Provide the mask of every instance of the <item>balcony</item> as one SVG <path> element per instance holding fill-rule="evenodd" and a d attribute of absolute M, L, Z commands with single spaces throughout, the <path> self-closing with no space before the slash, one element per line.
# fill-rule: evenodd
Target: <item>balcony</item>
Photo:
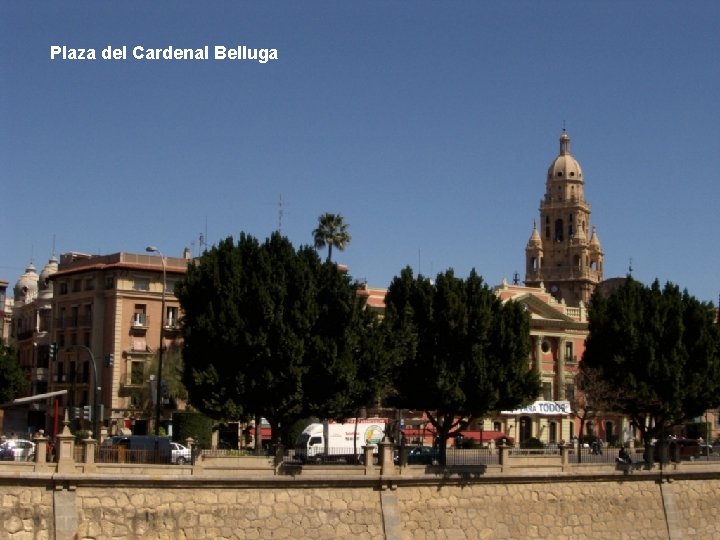
<path fill-rule="evenodd" d="M 148 326 L 148 319 L 147 314 L 143 313 L 134 313 L 131 320 L 131 328 L 139 330 L 147 330 Z"/>
<path fill-rule="evenodd" d="M 167 318 L 164 322 L 163 330 L 168 333 L 179 332 L 180 328 L 178 318 Z"/>

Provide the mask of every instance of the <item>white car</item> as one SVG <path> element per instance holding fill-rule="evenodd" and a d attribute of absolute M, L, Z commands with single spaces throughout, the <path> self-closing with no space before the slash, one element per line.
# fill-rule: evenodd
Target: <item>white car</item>
<path fill-rule="evenodd" d="M 171 452 L 171 463 L 180 465 L 191 462 L 191 450 L 185 446 L 179 443 L 175 442 L 170 442 Z"/>
<path fill-rule="evenodd" d="M 0 445 L 0 460 L 7 461 L 30 461 L 34 460 L 35 452 L 35 444 L 31 441 L 23 439 L 8 439 Z"/>

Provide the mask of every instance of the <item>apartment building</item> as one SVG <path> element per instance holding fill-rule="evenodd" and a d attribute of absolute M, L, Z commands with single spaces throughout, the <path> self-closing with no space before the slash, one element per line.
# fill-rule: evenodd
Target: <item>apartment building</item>
<path fill-rule="evenodd" d="M 50 278 L 53 285 L 53 342 L 57 351 L 50 363 L 50 390 L 67 390 L 67 394 L 59 399 L 60 408 L 93 405 L 95 379 L 99 382 L 99 399 L 103 406 L 101 424 L 112 432 L 131 427 L 139 432 L 152 429 L 157 386 L 155 382 L 156 364 L 162 336 L 163 351 L 167 353 L 179 348 L 179 304 L 174 295 L 175 284 L 185 273 L 190 257 L 188 249 L 182 257 L 165 257 L 161 255 L 127 253 L 123 252 L 106 255 L 90 255 L 78 253 L 68 253 L 61 255 L 57 270 Z M 170 418 L 171 411 L 163 410 L 163 417 Z"/>

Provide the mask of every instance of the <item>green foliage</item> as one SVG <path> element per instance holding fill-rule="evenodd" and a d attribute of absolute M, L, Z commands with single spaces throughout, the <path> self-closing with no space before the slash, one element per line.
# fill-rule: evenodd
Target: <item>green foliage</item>
<path fill-rule="evenodd" d="M 398 407 L 424 410 L 440 436 L 441 460 L 444 460 L 445 440 L 462 428 L 460 419 L 472 420 L 492 411 L 517 408 L 536 397 L 540 389 L 538 376 L 529 367 L 529 317 L 519 304 L 512 302 L 502 303 L 473 270 L 466 280 L 455 277 L 452 269 L 438 275 L 435 284 L 421 275 L 414 279 L 411 268 L 406 268 L 391 284 L 386 297 L 386 311 L 384 323 L 393 337 L 398 368 L 394 376 L 395 403 Z"/>
<path fill-rule="evenodd" d="M 0 339 L 0 403 L 8 402 L 19 396 L 28 385 L 28 381 L 18 361 L 16 352 L 13 348 L 6 346 Z"/>
<path fill-rule="evenodd" d="M 525 441 L 521 444 L 521 448 L 528 449 L 541 449 L 545 447 L 544 443 L 539 439 L 535 437 L 531 437 Z"/>
<path fill-rule="evenodd" d="M 693 439 L 697 439 L 701 437 L 706 441 L 710 440 L 711 433 L 710 424 L 705 422 L 692 422 L 685 424 L 685 433 L 687 438 Z"/>
<path fill-rule="evenodd" d="M 193 438 L 200 447 L 205 448 L 209 448 L 211 444 L 213 420 L 202 414 L 198 413 L 189 413 L 185 412 L 181 413 L 175 412 L 172 417 L 173 425 L 173 440 L 184 444 L 189 437 Z"/>
<path fill-rule="evenodd" d="M 374 315 L 363 308 L 348 275 L 332 264 L 323 264 L 311 247 L 294 248 L 287 239 L 275 233 L 262 244 L 249 235 L 242 234 L 236 245 L 230 237 L 205 253 L 175 288 L 183 310 L 184 363 L 183 380 L 193 406 L 215 420 L 241 420 L 261 415 L 271 423 L 275 440 L 280 427 L 285 444 L 289 442 L 289 430 L 295 420 L 304 416 L 341 417 L 370 401 L 383 383 L 371 373 L 383 359 L 373 337 L 380 331 Z"/>
<path fill-rule="evenodd" d="M 339 214 L 325 213 L 318 217 L 318 227 L 313 231 L 314 245 L 317 250 L 326 246 L 328 247 L 327 262 L 331 262 L 332 256 L 332 249 L 334 245 L 338 250 L 343 251 L 348 243 L 352 240 L 348 230 L 348 226 L 344 222 L 344 218 Z"/>
<path fill-rule="evenodd" d="M 660 436 L 664 430 L 700 415 L 707 409 L 720 405 L 720 329 L 715 321 L 715 311 L 712 304 L 703 303 L 668 282 L 662 290 L 657 280 L 648 288 L 628 277 L 624 284 L 606 297 L 598 289 L 593 296 L 589 311 L 589 334 L 582 364 L 583 368 L 596 369 L 607 383 L 618 390 L 618 396 L 613 405 L 614 411 L 627 415 L 645 433 L 646 439 Z"/>

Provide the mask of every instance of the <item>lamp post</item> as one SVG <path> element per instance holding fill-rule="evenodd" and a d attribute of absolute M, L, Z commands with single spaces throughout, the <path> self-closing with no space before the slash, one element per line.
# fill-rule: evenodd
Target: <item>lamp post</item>
<path fill-rule="evenodd" d="M 87 351 L 90 357 L 94 377 L 93 384 L 93 433 L 97 440 L 100 441 L 100 433 L 99 431 L 101 410 L 100 397 L 101 383 L 99 379 L 95 357 L 91 349 L 84 345 L 73 345 L 68 348 L 68 352 L 75 350 L 76 351 L 81 349 Z"/>
<path fill-rule="evenodd" d="M 155 426 L 155 435 L 159 436 L 161 410 L 162 369 L 163 359 L 163 347 L 165 307 L 166 283 L 166 263 L 165 258 L 161 251 L 155 246 L 147 246 L 146 251 L 152 253 L 158 253 L 161 257 L 163 276 L 161 304 L 160 331 L 160 342 L 158 358 L 156 397 Z"/>

